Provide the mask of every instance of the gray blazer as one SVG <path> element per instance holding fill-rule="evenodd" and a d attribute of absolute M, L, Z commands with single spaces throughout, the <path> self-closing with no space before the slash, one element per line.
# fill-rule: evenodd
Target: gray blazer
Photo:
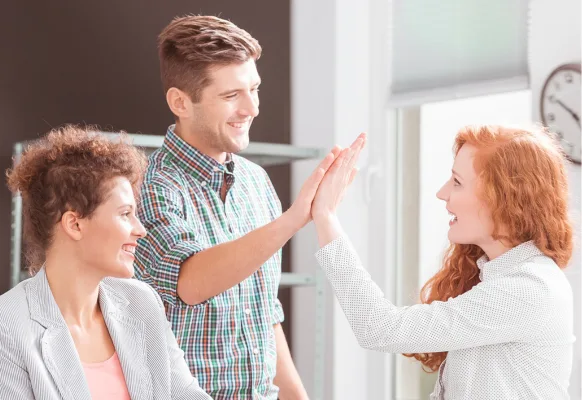
<path fill-rule="evenodd" d="M 44 269 L 40 270 L 34 277 L 24 281 L 0 297 L 0 399 L 77 400 L 92 400 L 82 366 L 71 335 L 51 292 Z M 162 303 L 157 294 L 148 285 L 133 279 L 105 278 L 99 286 L 99 301 L 104 318 L 119 358 L 129 392 L 132 400 L 161 399 L 212 399 L 200 387 L 197 380 L 193 378 L 167 321 Z"/>

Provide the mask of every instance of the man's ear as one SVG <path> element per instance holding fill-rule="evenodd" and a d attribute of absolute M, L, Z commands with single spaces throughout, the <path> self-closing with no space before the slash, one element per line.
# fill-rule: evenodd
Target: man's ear
<path fill-rule="evenodd" d="M 183 119 L 188 117 L 190 113 L 190 109 L 192 105 L 192 102 L 190 98 L 186 93 L 179 89 L 172 87 L 167 91 L 166 96 L 167 103 L 172 113 L 180 119 Z"/>
<path fill-rule="evenodd" d="M 60 222 L 62 228 L 66 235 L 72 239 L 77 241 L 82 239 L 83 235 L 82 228 L 82 223 L 81 219 L 77 213 L 72 211 L 66 211 L 63 215 Z"/>

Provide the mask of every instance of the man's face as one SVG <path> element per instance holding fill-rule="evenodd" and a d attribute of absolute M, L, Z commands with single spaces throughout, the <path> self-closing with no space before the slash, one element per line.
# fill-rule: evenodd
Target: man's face
<path fill-rule="evenodd" d="M 183 125 L 180 133 L 186 141 L 204 153 L 216 159 L 221 161 L 226 153 L 237 153 L 245 149 L 249 142 L 249 130 L 253 120 L 259 113 L 259 103 L 258 88 L 261 82 L 254 59 L 245 62 L 212 68 L 209 73 L 211 83 L 203 89 L 199 103 L 188 103 L 189 115 L 187 119 L 179 122 Z"/>

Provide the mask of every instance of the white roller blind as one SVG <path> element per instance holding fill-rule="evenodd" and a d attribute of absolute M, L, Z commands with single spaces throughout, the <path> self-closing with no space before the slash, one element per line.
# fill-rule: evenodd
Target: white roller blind
<path fill-rule="evenodd" d="M 528 0 L 392 0 L 391 33 L 389 37 L 391 50 L 391 83 L 389 101 L 392 105 L 410 105 L 462 97 L 474 96 L 529 88 L 527 56 L 528 19 Z"/>

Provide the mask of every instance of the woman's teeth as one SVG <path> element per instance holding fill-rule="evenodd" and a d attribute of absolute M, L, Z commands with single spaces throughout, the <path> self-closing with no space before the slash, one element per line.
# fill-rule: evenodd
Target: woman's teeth
<path fill-rule="evenodd" d="M 135 252 L 135 246 L 129 245 L 123 245 L 122 248 L 125 251 L 134 254 Z"/>

